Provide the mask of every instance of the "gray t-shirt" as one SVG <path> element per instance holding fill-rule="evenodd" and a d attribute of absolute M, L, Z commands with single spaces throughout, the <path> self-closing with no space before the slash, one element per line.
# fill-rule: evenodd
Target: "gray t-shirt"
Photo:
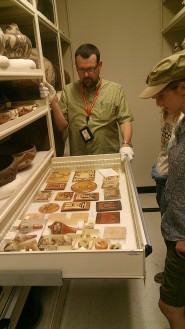
<path fill-rule="evenodd" d="M 162 218 L 161 227 L 162 234 L 165 239 L 171 241 L 185 240 L 185 116 L 177 127 L 175 133 L 175 138 L 169 151 L 169 168 L 168 179 L 165 192 L 165 198 L 166 210 Z"/>

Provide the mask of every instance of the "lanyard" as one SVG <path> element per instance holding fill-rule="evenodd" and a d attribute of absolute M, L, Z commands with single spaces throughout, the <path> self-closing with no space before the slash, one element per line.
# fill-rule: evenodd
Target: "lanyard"
<path fill-rule="evenodd" d="M 83 86 L 81 87 L 82 93 L 83 98 L 84 102 L 87 115 L 86 118 L 86 123 L 88 124 L 89 119 L 91 112 L 91 111 L 93 107 L 100 92 L 102 81 L 102 80 L 101 78 L 99 88 L 97 90 L 95 94 L 92 102 L 90 106 L 90 108 L 88 105 L 85 93 Z"/>

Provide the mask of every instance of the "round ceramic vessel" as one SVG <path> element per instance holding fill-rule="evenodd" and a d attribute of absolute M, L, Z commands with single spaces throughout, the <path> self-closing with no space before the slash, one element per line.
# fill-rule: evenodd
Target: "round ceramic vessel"
<path fill-rule="evenodd" d="M 0 55 L 3 55 L 5 47 L 5 38 L 4 33 L 0 27 Z"/>
<path fill-rule="evenodd" d="M 36 148 L 34 144 L 24 144 L 22 145 L 17 144 L 13 145 L 6 145 L 0 146 L 0 154 L 3 154 L 12 155 L 16 158 L 18 165 L 18 171 L 22 170 L 28 167 L 32 162 L 35 157 L 36 153 Z"/>
<path fill-rule="evenodd" d="M 11 24 L 6 26 L 4 34 L 5 42 L 5 44 L 4 55 L 8 57 L 9 58 L 28 58 L 30 55 L 32 49 L 32 45 L 31 41 L 26 35 L 22 34 L 17 25 L 18 24 L 13 23 Z"/>
<path fill-rule="evenodd" d="M 15 180 L 17 173 L 18 168 L 18 164 L 16 159 L 15 157 L 11 155 L 1 154 L 0 157 L 0 186 L 1 186 L 5 185 Z"/>

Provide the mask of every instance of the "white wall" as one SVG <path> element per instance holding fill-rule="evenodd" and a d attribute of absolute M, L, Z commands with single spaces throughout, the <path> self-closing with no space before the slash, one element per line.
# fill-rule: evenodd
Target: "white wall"
<path fill-rule="evenodd" d="M 142 100 L 137 97 L 145 86 L 145 81 L 148 74 L 151 69 L 161 57 L 162 50 L 161 41 L 161 17 L 160 0 L 142 0 L 138 1 L 118 0 L 67 0 L 68 5 L 69 19 L 73 57 L 74 59 L 74 53 L 80 44 L 85 43 L 94 43 L 100 50 L 103 63 L 102 76 L 106 79 L 119 82 L 123 87 L 134 117 L 133 128 L 134 126 L 133 142 L 135 155 L 135 159 L 132 163 L 135 180 L 137 186 L 153 186 L 155 185 L 150 176 L 151 166 L 155 162 L 159 152 L 160 146 L 160 111 L 156 106 L 154 100 Z M 76 74 L 75 78 L 78 78 Z"/>

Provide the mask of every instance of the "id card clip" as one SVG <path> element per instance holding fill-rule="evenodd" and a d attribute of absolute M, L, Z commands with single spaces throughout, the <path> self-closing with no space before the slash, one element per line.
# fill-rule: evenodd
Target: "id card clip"
<path fill-rule="evenodd" d="M 79 131 L 85 143 L 87 143 L 91 141 L 92 141 L 92 140 L 94 137 L 88 125 L 86 125 L 81 129 Z"/>

